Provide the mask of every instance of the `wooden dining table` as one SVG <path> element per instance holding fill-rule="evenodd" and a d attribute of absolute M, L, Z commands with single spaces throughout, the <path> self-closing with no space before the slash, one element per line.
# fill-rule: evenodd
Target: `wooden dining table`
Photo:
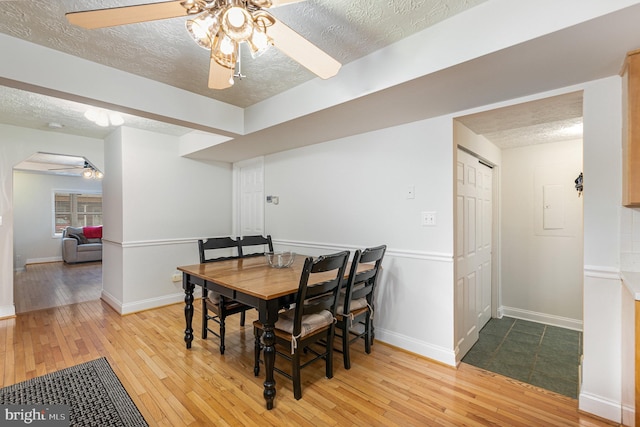
<path fill-rule="evenodd" d="M 224 296 L 256 308 L 259 314 L 259 320 L 263 326 L 264 365 L 265 369 L 264 394 L 267 409 L 272 409 L 276 393 L 274 376 L 275 346 L 274 326 L 278 319 L 278 313 L 281 308 L 294 302 L 306 256 L 298 254 L 290 268 L 274 268 L 269 266 L 264 256 L 241 258 L 177 267 L 183 274 L 183 288 L 185 292 L 185 317 L 186 325 L 184 338 L 187 349 L 191 348 L 194 336 L 192 327 L 194 292 L 195 286 L 201 286 L 204 290 L 216 292 Z M 320 275 L 317 281 L 322 281 L 324 277 Z M 362 269 L 367 270 L 365 265 Z"/>

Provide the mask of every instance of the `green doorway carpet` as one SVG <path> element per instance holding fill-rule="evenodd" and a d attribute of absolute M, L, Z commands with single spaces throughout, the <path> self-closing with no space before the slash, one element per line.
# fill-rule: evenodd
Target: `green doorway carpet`
<path fill-rule="evenodd" d="M 579 384 L 579 367 L 582 350 L 582 332 L 512 318 L 504 317 L 500 319 L 491 319 L 480 332 L 478 341 L 464 357 L 462 362 L 564 395 L 577 399 Z"/>

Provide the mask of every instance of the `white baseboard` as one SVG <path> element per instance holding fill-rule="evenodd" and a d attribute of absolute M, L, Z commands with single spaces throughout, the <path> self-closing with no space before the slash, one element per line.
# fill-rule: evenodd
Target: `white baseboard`
<path fill-rule="evenodd" d="M 115 310 L 120 314 L 124 314 L 122 312 L 122 302 L 120 301 L 112 295 L 107 292 L 103 289 L 101 293 L 101 299 L 104 301 Z"/>
<path fill-rule="evenodd" d="M 24 265 L 20 267 L 16 267 L 14 268 L 14 272 L 21 272 L 25 271 L 25 269 L 26 265 L 33 264 L 47 263 L 54 262 L 61 262 L 63 261 L 62 257 L 57 256 L 59 257 L 54 257 L 34 258 L 28 259 L 26 260 Z"/>
<path fill-rule="evenodd" d="M 426 342 L 417 340 L 407 336 L 376 327 L 375 332 L 375 340 L 383 342 L 413 353 L 423 356 L 453 367 L 456 367 L 456 359 L 454 351 L 441 347 L 435 346 Z"/>
<path fill-rule="evenodd" d="M 160 307 L 169 305 L 177 303 L 184 301 L 185 294 L 181 292 L 179 293 L 171 294 L 153 298 L 127 303 L 122 306 L 122 310 L 121 314 L 128 314 Z"/>
<path fill-rule="evenodd" d="M 184 301 L 185 295 L 183 292 L 176 293 L 148 299 L 136 301 L 124 304 L 107 292 L 103 290 L 101 296 L 104 301 L 120 314 L 124 315 L 156 308 L 178 303 Z M 194 299 L 201 297 L 201 291 L 197 288 L 194 292 Z"/>
<path fill-rule="evenodd" d="M 28 259 L 25 261 L 25 265 L 33 264 L 46 263 L 55 262 L 59 262 L 63 261 L 62 257 L 60 256 L 56 256 L 58 257 L 52 257 L 36 258 Z"/>
<path fill-rule="evenodd" d="M 501 315 L 518 319 L 530 321 L 579 331 L 583 330 L 583 320 L 574 319 L 542 313 L 519 309 L 511 307 L 502 306 L 499 310 Z"/>
<path fill-rule="evenodd" d="M 16 317 L 15 307 L 13 304 L 12 305 L 4 306 L 0 307 L 0 319 Z"/>
<path fill-rule="evenodd" d="M 620 403 L 609 400 L 598 396 L 583 392 L 581 392 L 579 396 L 579 409 L 587 413 L 592 414 L 605 419 L 610 420 L 616 423 L 620 423 L 622 410 Z"/>

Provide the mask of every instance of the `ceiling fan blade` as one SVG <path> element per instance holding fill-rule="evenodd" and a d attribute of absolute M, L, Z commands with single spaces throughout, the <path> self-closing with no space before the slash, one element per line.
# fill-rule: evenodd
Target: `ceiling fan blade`
<path fill-rule="evenodd" d="M 300 2 L 305 0 L 271 0 L 272 4 L 271 8 L 272 7 L 276 7 L 281 6 L 287 4 Z"/>
<path fill-rule="evenodd" d="M 275 47 L 323 79 L 327 79 L 336 75 L 342 65 L 339 62 L 317 47 L 279 20 L 274 17 L 274 24 L 267 28 L 267 34 L 273 41 Z"/>
<path fill-rule="evenodd" d="M 121 25 L 171 18 L 188 15 L 187 10 L 180 4 L 184 1 L 169 1 L 157 3 L 85 11 L 67 13 L 66 17 L 71 24 L 90 29 L 102 28 Z"/>
<path fill-rule="evenodd" d="M 250 3 L 259 8 L 265 9 L 266 8 L 276 7 L 288 4 L 300 2 L 305 0 L 249 0 Z"/>
<path fill-rule="evenodd" d="M 235 69 L 230 69 L 221 65 L 216 62 L 214 58 L 211 58 L 210 65 L 208 87 L 212 89 L 224 89 L 228 88 L 232 86 L 231 80 L 233 76 Z"/>

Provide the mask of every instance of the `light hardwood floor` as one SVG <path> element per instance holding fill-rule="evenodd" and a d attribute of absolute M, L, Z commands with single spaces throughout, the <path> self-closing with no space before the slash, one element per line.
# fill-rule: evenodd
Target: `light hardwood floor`
<path fill-rule="evenodd" d="M 101 262 L 82 263 L 70 265 L 62 262 L 27 264 L 24 270 L 14 274 L 14 300 L 17 314 L 31 311 L 99 299 L 101 295 L 102 285 L 102 266 Z"/>
<path fill-rule="evenodd" d="M 277 392 L 274 409 L 267 412 L 262 394 L 262 379 L 253 376 L 253 340 L 251 322 L 255 317 L 255 311 L 248 312 L 247 326 L 240 329 L 237 315 L 229 318 L 227 332 L 227 348 L 224 356 L 219 355 L 217 338 L 199 339 L 200 304 L 196 305 L 194 324 L 196 337 L 190 350 L 186 349 L 183 341 L 184 321 L 183 304 L 178 304 L 125 316 L 121 316 L 99 299 L 75 304 L 20 314 L 15 318 L 0 320 L 0 385 L 4 386 L 100 357 L 105 355 L 150 426 L 213 426 L 223 425 L 246 426 L 286 425 L 299 426 L 462 426 L 597 426 L 614 425 L 580 413 L 575 400 L 464 364 L 457 369 L 376 342 L 371 355 L 365 355 L 362 344 L 357 344 L 352 353 L 352 370 L 346 371 L 342 366 L 340 353 L 335 355 L 335 374 L 332 380 L 324 379 L 324 366 L 319 362 L 303 370 L 303 398 L 298 401 L 294 400 L 290 381 L 276 374 Z"/>

